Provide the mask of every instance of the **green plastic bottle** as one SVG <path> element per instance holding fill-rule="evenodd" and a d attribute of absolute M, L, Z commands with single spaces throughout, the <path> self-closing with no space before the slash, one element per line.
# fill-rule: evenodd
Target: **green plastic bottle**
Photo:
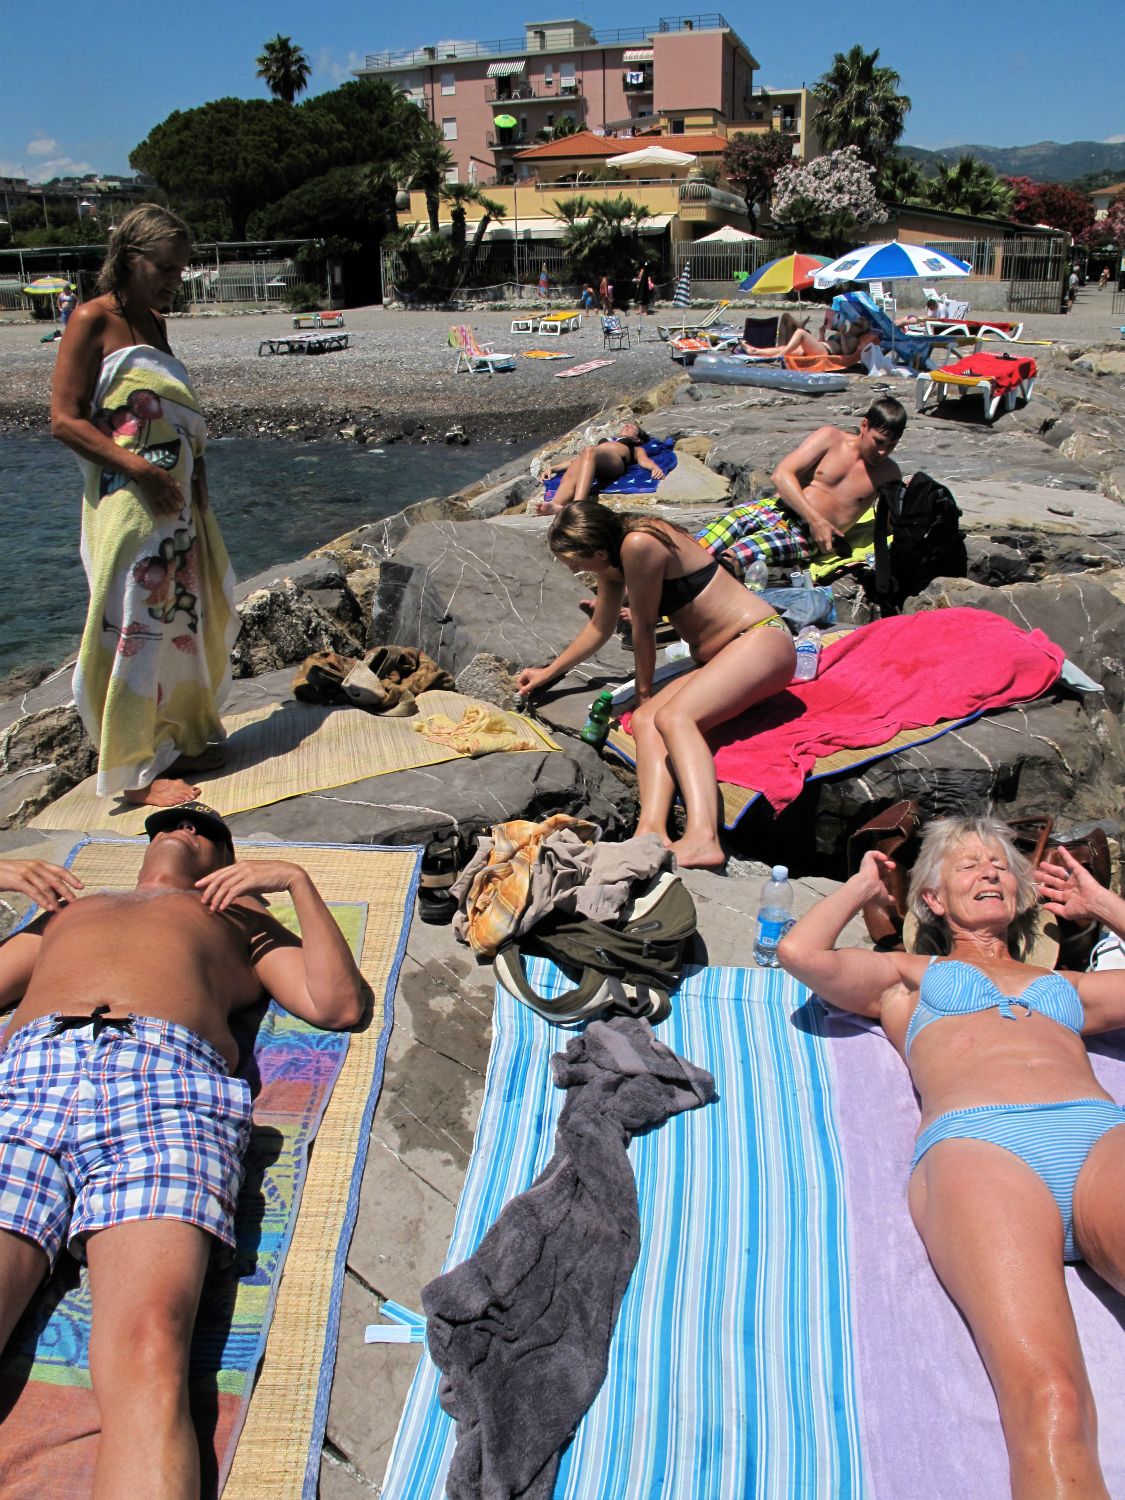
<path fill-rule="evenodd" d="M 588 717 L 580 733 L 580 739 L 598 750 L 605 744 L 609 731 L 612 706 L 612 694 L 608 691 L 602 691 L 591 705 Z"/>

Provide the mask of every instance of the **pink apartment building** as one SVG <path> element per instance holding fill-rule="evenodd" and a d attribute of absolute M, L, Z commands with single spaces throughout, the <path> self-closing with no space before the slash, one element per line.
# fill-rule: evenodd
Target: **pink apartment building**
<path fill-rule="evenodd" d="M 538 133 L 570 118 L 578 128 L 617 136 L 657 128 L 670 135 L 724 131 L 736 121 L 744 130 L 786 128 L 798 138 L 799 154 L 805 155 L 804 90 L 790 90 L 773 102 L 752 87 L 757 61 L 721 14 L 661 19 L 656 26 L 596 32 L 578 19 L 526 23 L 523 37 L 492 42 L 446 41 L 404 52 L 369 54 L 356 76 L 382 78 L 403 88 L 442 130 L 455 162 L 456 181 L 510 181 L 533 170 L 516 154 L 535 143 Z"/>

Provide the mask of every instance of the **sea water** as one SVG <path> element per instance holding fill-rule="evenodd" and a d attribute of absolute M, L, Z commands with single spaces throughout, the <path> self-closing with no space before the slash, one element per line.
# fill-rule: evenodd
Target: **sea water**
<path fill-rule="evenodd" d="M 519 447 L 482 441 L 465 447 L 398 443 L 383 450 L 339 442 L 297 444 L 271 439 L 213 440 L 206 453 L 210 494 L 238 579 L 246 578 L 272 566 L 294 560 L 348 530 L 389 515 L 418 500 L 454 492 L 520 455 Z M 0 550 L 0 673 L 31 663 L 60 661 L 77 647 L 85 619 L 87 588 L 79 553 L 81 477 L 73 455 L 50 437 L 0 438 L 0 512 L 5 534 Z"/>

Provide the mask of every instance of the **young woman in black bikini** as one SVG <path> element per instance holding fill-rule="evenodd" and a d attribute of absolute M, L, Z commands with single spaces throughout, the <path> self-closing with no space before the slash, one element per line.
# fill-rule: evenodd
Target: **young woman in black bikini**
<path fill-rule="evenodd" d="M 524 695 L 544 687 L 596 653 L 613 632 L 627 587 L 632 611 L 637 706 L 632 719 L 641 805 L 637 833 L 656 833 L 673 849 L 681 866 L 716 868 L 724 862 L 716 821 L 717 785 L 713 758 L 703 734 L 788 685 L 795 667 L 795 651 L 787 626 L 765 602 L 738 583 L 691 535 L 670 523 L 585 502 L 569 505 L 552 525 L 547 542 L 553 554 L 573 573 L 594 573 L 599 584 L 593 617 L 548 667 L 524 669 L 517 680 Z M 699 667 L 654 692 L 655 626 L 665 614 L 688 645 Z M 684 837 L 673 843 L 666 826 L 677 786 L 687 809 Z"/>
<path fill-rule="evenodd" d="M 626 422 L 614 438 L 607 438 L 582 450 L 577 457 L 562 467 L 562 478 L 554 497 L 541 503 L 539 509 L 541 514 L 561 511 L 569 504 L 586 500 L 592 488 L 611 484 L 622 477 L 629 466 L 635 463 L 651 472 L 658 480 L 664 477 L 664 471 L 649 457 L 643 445 L 650 439 L 637 422 Z M 539 475 L 544 482 L 559 470 L 548 466 Z"/>

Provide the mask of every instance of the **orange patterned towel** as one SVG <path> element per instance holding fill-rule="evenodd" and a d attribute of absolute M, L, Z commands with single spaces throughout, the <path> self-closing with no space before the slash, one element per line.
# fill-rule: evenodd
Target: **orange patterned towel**
<path fill-rule="evenodd" d="M 491 957 L 517 932 L 520 919 L 528 903 L 531 885 L 531 870 L 545 837 L 561 830 L 570 830 L 585 842 L 594 842 L 599 830 L 592 823 L 564 814 L 554 814 L 538 824 L 524 819 L 494 825 L 491 831 L 492 847 L 485 862 L 472 879 L 464 912 L 458 912 L 454 919 L 454 930 L 479 955 Z"/>

